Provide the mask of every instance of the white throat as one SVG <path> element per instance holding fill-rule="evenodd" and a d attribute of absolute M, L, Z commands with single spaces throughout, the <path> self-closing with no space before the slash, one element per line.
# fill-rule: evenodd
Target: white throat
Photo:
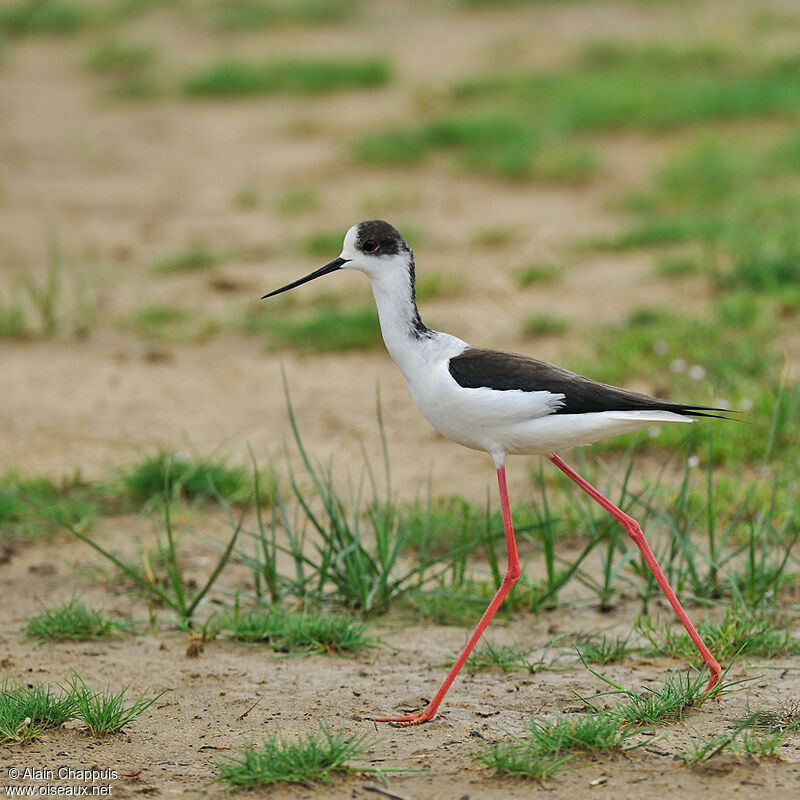
<path fill-rule="evenodd" d="M 408 379 L 408 372 L 418 360 L 424 347 L 425 341 L 437 335 L 422 324 L 414 299 L 407 254 L 398 254 L 389 258 L 380 270 L 369 276 L 378 312 L 382 335 L 388 351 L 395 362 Z"/>

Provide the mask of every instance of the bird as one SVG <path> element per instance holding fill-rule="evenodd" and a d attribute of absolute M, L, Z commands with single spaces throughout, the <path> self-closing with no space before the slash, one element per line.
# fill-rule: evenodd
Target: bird
<path fill-rule="evenodd" d="M 508 455 L 537 454 L 546 457 L 620 524 L 636 546 L 709 669 L 710 678 L 704 692 L 709 693 L 720 679 L 721 669 L 689 618 L 660 567 L 639 524 L 570 467 L 558 452 L 656 424 L 691 422 L 700 417 L 728 418 L 728 409 L 671 402 L 599 382 L 529 356 L 473 346 L 455 336 L 426 327 L 415 302 L 415 255 L 400 232 L 384 220 L 366 220 L 353 225 L 345 234 L 340 256 L 305 276 L 262 296 L 264 300 L 336 271 L 355 270 L 365 273 L 371 283 L 384 344 L 403 376 L 414 402 L 433 427 L 443 436 L 466 447 L 488 452 L 496 471 L 507 553 L 507 567 L 502 582 L 437 693 L 421 711 L 398 716 L 370 717 L 373 721 L 409 726 L 433 720 L 450 686 L 521 573 L 508 493 L 505 464 Z"/>

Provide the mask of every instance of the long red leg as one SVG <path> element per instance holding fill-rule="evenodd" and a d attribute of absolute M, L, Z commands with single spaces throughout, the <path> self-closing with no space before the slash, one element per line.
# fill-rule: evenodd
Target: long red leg
<path fill-rule="evenodd" d="M 508 557 L 508 566 L 501 585 L 469 638 L 466 645 L 435 696 L 422 712 L 396 717 L 372 717 L 372 721 L 397 723 L 404 726 L 416 725 L 428 721 L 434 717 L 439 706 L 453 682 L 483 633 L 520 575 L 521 570 L 512 522 L 506 482 L 505 467 L 500 465 L 497 472 Z"/>
<path fill-rule="evenodd" d="M 687 615 L 657 562 L 638 523 L 615 505 L 571 468 L 554 452 L 548 456 L 552 462 L 574 482 L 617 520 L 632 539 L 642 553 L 644 559 L 710 670 L 711 676 L 705 690 L 707 692 L 713 688 L 721 677 L 721 668 L 701 638 Z"/>

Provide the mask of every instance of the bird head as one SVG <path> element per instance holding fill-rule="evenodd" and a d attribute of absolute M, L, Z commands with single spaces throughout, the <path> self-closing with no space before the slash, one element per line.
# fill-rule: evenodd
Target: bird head
<path fill-rule="evenodd" d="M 384 274 L 402 269 L 406 271 L 413 262 L 412 252 L 402 235 L 390 224 L 381 220 L 366 220 L 352 226 L 345 235 L 342 250 L 339 257 L 311 273 L 263 296 L 263 299 L 282 293 L 329 273 L 343 269 L 355 269 L 364 273 L 372 280 Z"/>

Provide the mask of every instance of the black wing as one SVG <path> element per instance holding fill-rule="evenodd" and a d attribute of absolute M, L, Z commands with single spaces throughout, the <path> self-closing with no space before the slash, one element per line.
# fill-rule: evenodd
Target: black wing
<path fill-rule="evenodd" d="M 478 388 L 485 387 L 499 391 L 520 390 L 529 392 L 542 391 L 564 395 L 561 406 L 553 413 L 560 414 L 575 414 L 608 411 L 647 410 L 662 410 L 689 416 L 719 417 L 712 411 L 727 411 L 721 408 L 673 403 L 598 382 L 548 363 L 519 354 L 471 347 L 449 360 L 449 372 L 456 382 L 464 388 Z"/>

